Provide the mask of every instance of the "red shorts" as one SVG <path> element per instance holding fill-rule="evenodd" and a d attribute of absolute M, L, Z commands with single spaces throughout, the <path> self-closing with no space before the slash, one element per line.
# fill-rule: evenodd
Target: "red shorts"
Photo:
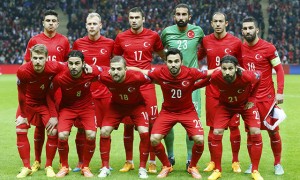
<path fill-rule="evenodd" d="M 25 126 L 27 127 L 22 126 L 22 129 L 26 128 L 26 129 L 30 128 L 30 124 L 36 126 L 43 126 L 45 127 L 49 120 L 51 116 L 48 108 L 46 105 L 32 106 L 28 106 L 27 104 L 25 111 L 26 109 L 26 114 L 29 125 Z M 16 115 L 17 118 L 20 114 L 20 111 L 19 106 Z"/>
<path fill-rule="evenodd" d="M 148 116 L 145 107 L 146 106 L 142 104 L 133 106 L 125 105 L 121 105 L 110 102 L 109 107 L 106 114 L 104 115 L 104 119 L 101 127 L 106 126 L 110 126 L 116 128 L 114 129 L 118 129 L 118 127 L 122 120 L 123 118 L 128 116 L 133 122 L 136 127 L 141 126 L 143 126 L 148 127 L 149 125 Z"/>
<path fill-rule="evenodd" d="M 256 102 L 256 105 L 258 109 L 260 115 L 261 125 L 261 130 L 270 130 L 264 125 L 263 121 L 270 109 L 273 108 L 272 105 L 274 101 L 275 100 L 272 100 L 270 101 Z M 276 121 L 275 119 L 271 118 L 270 122 L 272 123 L 270 124 L 276 123 L 272 120 Z M 279 126 L 278 126 L 272 131 L 277 131 L 279 130 Z M 270 118 L 269 116 L 268 118 Z"/>
<path fill-rule="evenodd" d="M 167 111 L 163 109 L 162 109 L 159 114 L 157 119 L 156 119 L 150 134 L 156 134 L 167 135 L 168 133 L 176 123 L 180 123 L 184 127 L 187 132 L 188 136 L 191 138 L 192 136 L 199 135 L 204 135 L 204 133 L 201 122 L 200 121 L 198 115 L 196 111 L 192 111 L 184 114 L 180 113 L 176 113 Z"/>
<path fill-rule="evenodd" d="M 206 125 L 210 127 L 213 127 L 214 121 L 215 116 L 217 108 L 219 104 L 219 102 L 218 98 L 206 96 Z M 228 125 L 228 127 L 236 127 L 240 125 L 240 116 L 241 115 L 237 114 L 233 116 L 232 117 Z"/>
<path fill-rule="evenodd" d="M 107 111 L 109 107 L 109 104 L 111 100 L 111 97 L 106 97 L 108 98 L 100 98 L 102 99 L 98 98 L 93 100 L 94 101 L 95 109 L 95 113 L 97 122 L 97 126 L 100 127 L 101 127 L 102 122 L 104 117 L 104 115 Z"/>
<path fill-rule="evenodd" d="M 148 114 L 150 124 L 153 124 L 155 119 L 157 118 L 158 111 L 157 106 L 157 100 L 156 95 L 155 88 L 150 88 L 152 89 L 141 90 L 141 93 L 145 101 L 146 106 L 146 110 Z"/>
<path fill-rule="evenodd" d="M 90 108 L 80 109 L 74 109 L 64 108 L 60 110 L 59 115 L 58 128 L 58 132 L 61 132 L 66 131 L 70 132 L 73 125 L 75 121 L 79 121 L 82 123 L 84 130 L 89 130 L 96 131 L 97 128 L 95 116 L 95 112 L 93 108 L 91 106 Z"/>
<path fill-rule="evenodd" d="M 260 128 L 261 122 L 260 124 L 260 119 L 257 107 L 255 106 L 250 109 L 245 110 L 243 109 L 244 107 L 235 108 L 231 108 L 227 107 L 224 105 L 219 104 L 215 112 L 215 118 L 213 126 L 213 128 L 224 129 L 228 128 L 229 126 L 229 124 L 233 116 L 237 115 L 235 114 L 240 114 L 244 120 L 245 126 L 250 127 L 255 127 Z"/>

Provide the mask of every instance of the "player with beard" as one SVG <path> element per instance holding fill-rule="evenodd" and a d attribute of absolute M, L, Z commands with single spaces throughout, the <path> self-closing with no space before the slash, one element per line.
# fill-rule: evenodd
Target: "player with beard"
<path fill-rule="evenodd" d="M 163 30 L 161 37 L 163 44 L 166 48 L 176 48 L 180 50 L 183 55 L 183 65 L 190 67 L 198 68 L 199 67 L 198 63 L 197 52 L 198 45 L 201 43 L 203 36 L 204 38 L 204 33 L 201 27 L 193 25 L 188 23 L 191 18 L 191 14 L 189 6 L 186 4 L 178 4 L 174 10 L 174 20 L 176 24 L 168 27 Z M 174 130 L 172 129 L 165 138 L 165 142 L 168 154 L 169 160 L 173 166 L 175 163 L 175 158 L 173 149 L 174 145 Z M 199 117 L 200 117 L 201 113 L 201 97 L 200 90 L 195 90 L 192 95 L 193 102 Z M 194 142 L 189 139 L 187 135 L 186 138 L 187 150 L 187 154 L 186 169 L 189 164 L 191 159 L 192 147 Z"/>
<path fill-rule="evenodd" d="M 94 177 L 89 168 L 89 164 L 92 157 L 94 153 L 95 145 L 96 128 L 95 115 L 90 87 L 92 81 L 96 78 L 98 74 L 86 74 L 83 70 L 85 65 L 84 60 L 84 54 L 80 51 L 74 50 L 69 53 L 68 58 L 68 69 L 66 69 L 55 77 L 53 80 L 53 84 L 51 93 L 52 101 L 55 102 L 53 95 L 59 88 L 62 93 L 62 98 L 59 105 L 58 140 L 58 150 L 62 167 L 61 166 L 60 171 L 55 176 L 60 178 L 66 176 L 69 172 L 68 154 L 69 152 L 68 138 L 70 134 L 71 129 L 73 125 L 76 120 L 80 120 L 82 124 L 85 131 L 86 136 L 83 153 L 83 160 L 81 172 L 83 176 L 88 177 Z M 58 114 L 55 110 L 52 114 Z"/>
<path fill-rule="evenodd" d="M 214 30 L 212 34 L 204 37 L 200 47 L 198 51 L 198 59 L 202 61 L 206 55 L 208 69 L 213 69 L 220 66 L 220 61 L 222 57 L 226 55 L 230 55 L 235 56 L 239 61 L 239 65 L 244 65 L 241 61 L 242 56 L 241 51 L 241 47 L 242 43 L 240 39 L 226 32 L 226 27 L 228 26 L 228 22 L 224 13 L 220 12 L 215 12 L 212 17 L 211 25 Z M 206 87 L 205 91 L 206 97 L 206 123 L 210 128 L 208 135 L 208 145 L 210 153 L 211 159 L 204 171 L 209 172 L 215 169 L 214 158 L 211 149 L 212 148 L 211 144 L 213 133 L 213 122 L 216 109 L 217 105 L 219 102 L 219 92 L 217 87 L 211 84 Z M 238 127 L 240 123 L 240 117 L 237 113 L 234 117 L 233 115 L 229 125 L 230 133 L 230 139 L 232 151 L 232 166 L 233 172 L 239 173 L 241 170 L 238 155 L 240 148 L 240 143 L 241 139 L 240 132 Z"/>
<path fill-rule="evenodd" d="M 242 34 L 245 40 L 245 41 L 242 47 L 243 61 L 245 68 L 252 70 L 257 70 L 262 72 L 262 80 L 258 89 L 257 96 L 257 105 L 259 112 L 261 120 L 263 122 L 267 115 L 270 109 L 274 108 L 274 103 L 279 104 L 283 103 L 284 95 L 283 97 L 284 83 L 284 73 L 282 65 L 277 51 L 274 45 L 258 37 L 259 30 L 257 22 L 255 18 L 251 17 L 247 17 L 243 19 L 242 28 Z M 281 162 L 282 141 L 279 132 L 279 127 L 277 127 L 273 130 L 270 130 L 262 123 L 261 128 L 263 130 L 267 130 L 269 135 L 271 146 L 273 152 L 274 158 L 274 166 L 275 174 L 280 175 L 284 174 L 284 171 Z M 272 77 L 272 69 L 276 70 L 277 82 L 277 93 L 275 93 L 274 83 Z M 244 173 L 251 173 L 251 164 L 248 169 Z M 248 142 L 248 152 L 252 145 L 251 142 Z M 273 124 L 273 120 L 275 119 L 270 119 Z"/>
<path fill-rule="evenodd" d="M 115 56 L 111 59 L 110 66 L 110 71 L 100 71 L 98 79 L 111 91 L 112 97 L 107 109 L 107 113 L 105 113 L 100 132 L 100 148 L 102 163 L 102 167 L 98 177 L 104 178 L 110 175 L 109 163 L 110 163 L 111 134 L 114 129 L 118 129 L 118 127 L 124 117 L 130 117 L 139 134 L 140 138 L 139 150 L 140 158 L 139 172 L 138 174 L 139 178 L 146 179 L 148 176 L 146 166 L 149 154 L 149 145 L 150 141 L 149 134 L 149 122 L 144 99 L 140 89 L 141 86 L 151 82 L 149 78 L 141 73 L 129 70 L 127 71 L 125 59 L 121 56 Z"/>
<path fill-rule="evenodd" d="M 86 64 L 92 65 L 105 66 L 109 67 L 110 57 L 111 59 L 114 43 L 114 41 L 101 35 L 100 33 L 101 27 L 102 29 L 101 16 L 97 13 L 89 13 L 86 19 L 86 27 L 88 35 L 82 38 L 76 40 L 73 45 L 73 50 L 80 50 L 84 55 L 84 60 Z M 105 113 L 107 110 L 108 106 L 111 96 L 111 94 L 108 89 L 104 85 L 97 81 L 96 81 L 91 84 L 91 90 L 95 107 L 95 111 L 97 122 L 97 126 L 100 127 Z M 83 153 L 85 137 L 84 130 L 80 122 L 76 121 L 75 125 L 78 129 L 75 141 L 76 143 L 77 154 L 79 159 L 79 161 L 76 168 L 73 169 L 73 172 L 81 171 L 80 170 L 83 160 Z"/>
<path fill-rule="evenodd" d="M 172 165 L 169 161 L 163 145 L 161 141 L 173 127 L 176 123 L 180 123 L 185 129 L 190 139 L 193 141 L 191 161 L 187 170 L 193 178 L 201 179 L 202 177 L 197 168 L 197 164 L 204 150 L 204 134 L 202 126 L 192 101 L 192 93 L 194 89 L 194 83 L 199 80 L 211 75 L 214 70 L 202 71 L 195 68 L 189 68 L 183 65 L 183 56 L 179 49 L 171 48 L 166 53 L 166 65 L 161 67 L 155 68 L 151 70 L 145 70 L 137 69 L 150 77 L 153 81 L 161 86 L 164 101 L 162 105 L 162 108 L 157 119 L 154 124 L 151 133 L 151 144 L 154 149 L 156 155 L 163 165 L 161 172 L 156 176 L 159 178 L 165 178 L 173 169 Z"/>
<path fill-rule="evenodd" d="M 23 178 L 31 174 L 33 169 L 30 166 L 30 146 L 27 135 L 30 125 L 36 126 L 38 130 L 47 131 L 46 154 L 45 172 L 48 177 L 56 177 L 52 167 L 52 162 L 55 156 L 57 145 L 57 116 L 50 114 L 48 101 L 46 99 L 51 82 L 54 76 L 63 70 L 65 66 L 57 62 L 47 61 L 48 53 L 46 46 L 42 44 L 36 44 L 31 48 L 30 53 L 31 61 L 23 65 L 18 69 L 17 74 L 18 82 L 17 80 L 18 90 L 19 108 L 16 114 L 16 128 L 18 152 L 23 162 L 23 166 L 20 173 L 17 176 L 17 178 Z M 38 168 L 40 168 L 40 163 Z"/>
<path fill-rule="evenodd" d="M 31 38 L 28 43 L 24 57 L 24 63 L 30 61 L 30 50 L 34 45 L 39 44 L 43 44 L 47 47 L 48 53 L 47 61 L 57 61 L 62 62 L 66 61 L 68 54 L 70 50 L 70 45 L 67 38 L 61 34 L 56 31 L 59 25 L 58 13 L 53 10 L 47 10 L 44 15 L 44 18 L 42 22 L 44 28 L 43 32 Z M 39 170 L 41 166 L 41 155 L 43 147 L 44 142 L 45 132 L 44 127 L 35 127 L 34 137 L 35 161 L 32 167 L 32 171 L 35 172 Z M 58 99 L 61 97 L 60 92 L 56 95 Z"/>
<path fill-rule="evenodd" d="M 221 177 L 222 167 L 221 169 L 222 147 L 222 139 L 224 131 L 229 125 L 232 118 L 236 114 L 240 114 L 244 120 L 245 126 L 249 127 L 249 139 L 253 145 L 249 152 L 250 158 L 253 165 L 252 170 L 253 171 L 252 176 L 255 180 L 263 180 L 258 171 L 258 167 L 262 151 L 262 139 L 260 129 L 260 122 L 258 110 L 255 105 L 256 93 L 258 89 L 261 78 L 260 72 L 252 71 L 242 71 L 237 67 L 238 63 L 237 59 L 233 56 L 227 55 L 220 59 L 221 71 L 216 71 L 212 74 L 210 82 L 219 90 L 219 102 L 215 110 L 215 114 L 213 122 L 213 133 L 211 143 L 211 152 L 214 157 L 215 169 L 213 173 L 207 178 L 210 180 L 216 180 Z"/>
<path fill-rule="evenodd" d="M 151 69 L 151 64 L 153 57 L 153 52 L 157 53 L 161 58 L 164 58 L 163 46 L 159 35 L 155 32 L 149 29 L 142 27 L 145 20 L 145 16 L 143 11 L 140 7 L 136 7 L 129 10 L 129 16 L 128 14 L 129 23 L 131 28 L 117 35 L 115 42 L 113 54 L 116 55 L 122 56 L 125 58 L 127 65 L 149 70 Z M 133 156 L 133 124 L 128 117 L 124 122 L 124 143 L 126 155 L 126 161 L 124 167 L 119 171 L 124 172 L 134 169 Z M 151 127 L 156 118 L 158 113 L 157 108 L 157 102 L 155 88 L 154 84 L 148 84 L 141 87 L 141 92 L 145 100 L 147 112 L 148 112 L 150 123 L 150 130 L 151 132 Z M 156 167 L 155 156 L 150 149 L 149 172 L 152 173 L 157 173 Z"/>

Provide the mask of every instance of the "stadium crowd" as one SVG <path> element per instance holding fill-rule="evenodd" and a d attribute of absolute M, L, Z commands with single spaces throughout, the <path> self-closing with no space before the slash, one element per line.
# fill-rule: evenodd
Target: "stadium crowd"
<path fill-rule="evenodd" d="M 123 31 L 128 28 L 127 17 L 127 11 L 131 8 L 137 6 L 143 7 L 146 16 L 145 27 L 156 31 L 160 34 L 163 29 L 173 23 L 173 19 L 171 15 L 172 9 L 180 1 L 176 0 L 161 0 L 145 1 L 123 0 L 102 1 L 92 0 L 79 1 L 69 0 L 61 0 L 60 2 L 40 1 L 29 1 L 23 0 L 13 1 L 3 0 L 0 6 L 0 23 L 8 25 L 0 27 L 0 35 L 1 39 L 0 64 L 21 64 L 25 53 L 26 45 L 31 37 L 41 32 L 42 28 L 41 24 L 43 12 L 47 9 L 54 9 L 59 6 L 68 16 L 68 20 L 67 27 L 68 31 L 67 36 L 71 45 L 77 39 L 86 35 L 85 20 L 88 13 L 92 11 L 100 12 L 103 20 L 103 27 L 100 33 L 105 36 L 114 39 L 118 33 Z M 260 0 L 256 0 L 252 2 L 235 0 L 231 1 L 192 0 L 188 2 L 190 3 L 193 15 L 190 23 L 201 26 L 205 34 L 211 33 L 210 22 L 210 18 L 215 11 L 219 10 L 226 13 L 228 17 L 229 25 L 227 30 L 241 39 L 241 20 L 248 15 L 254 16 L 258 21 L 261 28 L 261 36 L 271 42 L 274 43 L 278 50 L 281 58 L 285 64 L 299 64 L 300 48 L 300 40 L 299 31 L 300 27 L 299 18 L 299 1 L 282 1 L 274 0 L 270 1 L 268 10 L 269 22 L 269 27 L 265 28 Z M 154 56 L 154 63 L 161 63 L 158 57 Z M 268 37 L 265 37 L 265 31 L 268 31 Z"/>

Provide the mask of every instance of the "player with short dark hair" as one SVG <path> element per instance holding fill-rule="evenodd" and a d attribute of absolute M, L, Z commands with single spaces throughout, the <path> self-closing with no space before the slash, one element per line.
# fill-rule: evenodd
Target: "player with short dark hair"
<path fill-rule="evenodd" d="M 249 138 L 253 145 L 250 150 L 249 154 L 253 167 L 253 173 L 252 177 L 256 180 L 259 179 L 263 179 L 258 172 L 258 167 L 262 151 L 262 139 L 260 129 L 260 122 L 258 110 L 255 104 L 256 94 L 261 78 L 260 72 L 252 71 L 242 71 L 238 67 L 238 60 L 234 56 L 226 55 L 220 60 L 221 71 L 217 71 L 212 74 L 210 82 L 218 88 L 219 92 L 219 102 L 215 110 L 215 114 L 213 122 L 213 133 L 211 143 L 211 153 L 214 158 L 215 168 L 214 172 L 207 178 L 210 180 L 216 180 L 221 177 L 222 167 L 221 169 L 222 147 L 222 139 L 224 131 L 229 125 L 232 118 L 236 114 L 240 114 L 245 122 L 245 126 L 249 126 Z"/>
<path fill-rule="evenodd" d="M 73 50 L 78 50 L 82 52 L 85 56 L 84 60 L 86 64 L 92 65 L 105 66 L 109 66 L 110 59 L 113 51 L 114 41 L 101 35 L 100 31 L 102 27 L 101 16 L 97 13 L 93 12 L 88 14 L 86 21 L 87 36 L 78 39 L 74 42 L 73 46 Z M 91 83 L 91 90 L 95 107 L 95 111 L 97 122 L 97 126 L 100 127 L 105 113 L 107 110 L 111 95 L 108 89 L 101 83 L 97 81 Z M 85 141 L 85 137 L 84 130 L 80 122 L 76 121 L 75 125 L 78 129 L 75 141 L 79 161 L 77 165 L 73 170 L 73 172 L 81 171 L 80 170 L 83 160 L 83 150 Z"/>
<path fill-rule="evenodd" d="M 163 44 L 166 48 L 177 48 L 182 52 L 183 56 L 182 60 L 184 65 L 188 67 L 198 68 L 199 67 L 198 63 L 197 52 L 198 45 L 201 43 L 203 36 L 204 38 L 204 33 L 201 27 L 188 23 L 192 17 L 190 8 L 188 4 L 179 3 L 174 9 L 173 19 L 176 24 L 165 28 L 162 32 L 161 37 Z M 165 138 L 165 143 L 168 155 L 169 160 L 173 166 L 175 163 L 175 157 L 173 149 L 174 137 L 174 130 L 172 129 Z M 192 97 L 195 107 L 199 117 L 200 117 L 201 113 L 201 94 L 199 89 L 193 92 Z M 188 136 L 186 136 L 187 151 L 187 155 L 186 168 L 188 168 L 191 159 L 192 149 L 194 142 L 190 140 Z"/>
<path fill-rule="evenodd" d="M 259 29 L 256 19 L 252 17 L 247 17 L 243 19 L 242 28 L 242 34 L 245 40 L 245 41 L 242 47 L 243 61 L 245 68 L 250 70 L 254 70 L 261 71 L 262 75 L 262 80 L 258 89 L 257 96 L 257 106 L 260 114 L 261 122 L 263 122 L 265 118 L 271 118 L 266 114 L 273 108 L 275 104 L 279 104 L 283 103 L 284 95 L 283 97 L 284 83 L 284 74 L 283 67 L 280 60 L 278 53 L 274 45 L 258 37 Z M 274 158 L 274 169 L 276 175 L 280 175 L 284 174 L 284 171 L 281 162 L 282 143 L 281 138 L 279 132 L 279 127 L 277 127 L 273 130 L 269 129 L 262 123 L 261 128 L 263 130 L 267 130 L 269 135 L 271 146 L 273 152 Z M 272 77 L 272 69 L 276 70 L 277 84 L 277 92 L 275 92 L 274 83 Z M 244 173 L 251 173 L 251 164 L 248 169 Z M 252 145 L 251 142 L 248 142 L 248 152 Z M 274 123 L 273 118 L 270 123 Z"/>
<path fill-rule="evenodd" d="M 157 53 L 161 58 L 164 58 L 163 46 L 160 38 L 157 32 L 151 30 L 143 27 L 145 20 L 144 11 L 139 7 L 135 7 L 129 10 L 128 18 L 130 26 L 130 29 L 118 34 L 115 40 L 115 42 L 113 54 L 116 55 L 123 56 L 128 66 L 134 66 L 139 68 L 144 69 L 150 70 L 153 57 L 153 52 Z M 126 161 L 124 167 L 119 171 L 124 172 L 134 169 L 133 156 L 133 125 L 127 117 L 124 121 L 124 143 L 126 155 Z M 147 112 L 148 112 L 150 123 L 150 129 L 157 116 L 157 102 L 155 88 L 154 84 L 148 84 L 141 87 L 141 92 L 145 100 Z M 149 173 L 157 173 L 154 152 L 153 154 L 150 149 Z"/>
<path fill-rule="evenodd" d="M 139 88 L 143 85 L 151 82 L 150 79 L 141 73 L 138 73 L 134 71 L 127 70 L 126 65 L 127 62 L 125 60 L 122 56 L 115 56 L 111 59 L 110 66 L 110 71 L 100 71 L 99 80 L 109 89 L 112 94 L 111 102 L 110 103 L 107 112 L 104 116 L 101 128 L 100 143 L 101 144 L 100 149 L 102 162 L 102 166 L 101 171 L 98 176 L 102 178 L 107 177 L 110 173 L 109 165 L 110 151 L 111 144 L 110 135 L 114 129 L 118 129 L 118 127 L 124 117 L 129 116 L 133 122 L 140 136 L 140 146 L 139 144 L 140 155 L 139 178 L 148 178 L 146 167 L 146 165 L 149 153 L 149 130 L 148 128 L 149 124 L 148 115 L 146 109 L 145 102 L 142 94 Z"/>
<path fill-rule="evenodd" d="M 90 89 L 91 82 L 97 77 L 97 74 L 86 74 L 84 71 L 85 62 L 84 61 L 84 56 L 81 51 L 73 50 L 68 55 L 68 69 L 66 69 L 55 77 L 53 80 L 52 98 L 54 93 L 59 89 L 61 90 L 62 96 L 59 106 L 58 138 L 58 150 L 60 157 L 61 167 L 60 171 L 56 175 L 56 177 L 63 177 L 69 173 L 68 153 L 69 151 L 68 139 L 70 132 L 75 120 L 79 120 L 82 124 L 85 131 L 86 137 L 83 153 L 83 159 L 81 173 L 86 177 L 93 177 L 93 175 L 90 171 L 89 166 L 90 161 L 94 153 L 95 145 L 96 127 L 94 105 L 93 107 L 92 97 Z"/>
<path fill-rule="evenodd" d="M 51 82 L 54 76 L 64 69 L 64 65 L 60 64 L 61 63 L 47 61 L 48 51 L 45 45 L 41 44 L 37 44 L 31 47 L 30 54 L 31 61 L 19 67 L 17 74 L 18 82 L 17 80 L 18 90 L 19 108 L 16 114 L 16 129 L 18 150 L 24 166 L 21 171 L 17 176 L 17 178 L 23 178 L 33 173 L 30 164 L 30 146 L 27 135 L 30 124 L 35 126 L 43 131 L 47 130 L 46 157 L 45 170 L 47 177 L 54 177 L 55 175 L 52 167 L 52 163 L 57 149 L 57 116 L 52 116 L 49 111 L 49 105 L 46 99 Z"/>
<path fill-rule="evenodd" d="M 195 68 L 189 68 L 183 65 L 182 66 L 183 61 L 181 51 L 175 48 L 170 48 L 166 53 L 166 66 L 155 68 L 151 70 L 145 70 L 137 69 L 150 77 L 153 81 L 161 86 L 164 101 L 160 113 L 153 126 L 151 133 L 151 144 L 155 151 L 155 155 L 159 158 L 163 165 L 161 172 L 156 176 L 159 178 L 164 178 L 173 170 L 172 165 L 169 161 L 163 145 L 161 141 L 168 133 L 176 123 L 181 123 L 186 130 L 188 135 L 194 142 L 192 149 L 191 161 L 188 167 L 187 171 L 191 174 L 193 178 L 200 179 L 201 176 L 197 168 L 197 163 L 203 153 L 204 147 L 203 141 L 204 139 L 202 126 L 192 100 L 192 93 L 194 89 L 194 83 L 199 80 L 205 78 L 215 70 L 201 71 Z"/>
<path fill-rule="evenodd" d="M 226 14 L 221 12 L 215 12 L 212 17 L 211 22 L 211 26 L 214 30 L 214 32 L 204 37 L 200 47 L 198 51 L 198 59 L 202 60 L 206 57 L 208 69 L 213 69 L 220 66 L 220 61 L 224 55 L 230 55 L 234 56 L 239 60 L 239 64 L 243 65 L 241 61 L 242 56 L 241 51 L 241 47 L 242 43 L 240 39 L 234 36 L 226 31 L 226 27 L 228 26 L 228 22 L 226 18 Z M 219 102 L 219 92 L 217 87 L 210 83 L 205 89 L 206 99 L 206 123 L 210 128 L 208 135 L 208 145 L 210 153 L 211 159 L 204 171 L 209 172 L 215 169 L 214 159 L 211 150 L 212 147 L 211 144 L 213 133 L 213 122 L 216 109 L 217 105 Z M 232 153 L 232 166 L 233 172 L 239 173 L 241 170 L 238 155 L 240 148 L 240 143 L 241 139 L 240 132 L 238 127 L 240 123 L 240 114 L 235 114 L 237 115 L 233 116 L 229 124 L 230 134 L 230 138 Z"/>

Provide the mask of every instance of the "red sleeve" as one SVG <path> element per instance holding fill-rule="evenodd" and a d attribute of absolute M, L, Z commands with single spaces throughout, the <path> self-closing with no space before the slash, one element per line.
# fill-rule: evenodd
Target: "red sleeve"
<path fill-rule="evenodd" d="M 250 95 L 248 99 L 248 102 L 253 102 L 255 103 L 256 96 L 257 90 L 258 90 L 261 79 L 261 72 L 257 71 L 251 71 L 249 72 L 253 72 L 254 75 L 252 77 L 252 90 Z"/>
<path fill-rule="evenodd" d="M 26 90 L 27 86 L 26 82 L 24 82 L 21 80 L 22 76 L 22 72 L 18 71 L 17 74 L 17 78 L 18 78 L 17 82 L 18 94 L 18 100 L 21 113 L 21 116 L 25 118 L 27 117 L 26 114 L 25 110 L 26 108 Z"/>
<path fill-rule="evenodd" d="M 69 54 L 71 50 L 70 49 L 70 44 L 67 38 L 65 41 L 65 46 L 63 47 L 66 47 L 64 58 L 64 61 L 67 61 L 68 59 L 68 54 Z"/>
<path fill-rule="evenodd" d="M 114 45 L 113 54 L 116 55 L 122 55 L 123 54 L 123 50 L 120 43 L 119 37 L 117 35 Z"/>
<path fill-rule="evenodd" d="M 158 34 L 156 32 L 156 37 L 155 35 L 156 38 L 154 48 L 156 49 L 153 51 L 157 52 L 160 51 L 164 49 L 164 47 L 160 38 Z"/>
<path fill-rule="evenodd" d="M 283 94 L 284 86 L 284 72 L 282 64 L 278 64 L 277 66 L 273 67 L 275 69 L 277 77 L 277 93 L 279 94 Z"/>
<path fill-rule="evenodd" d="M 198 61 L 199 61 L 203 60 L 206 55 L 206 53 L 205 48 L 203 44 L 203 39 L 197 53 L 198 55 Z"/>
<path fill-rule="evenodd" d="M 27 62 L 31 61 L 30 60 L 30 51 L 31 47 L 35 45 L 36 43 L 36 41 L 35 41 L 31 38 L 28 43 L 27 46 L 26 51 L 24 56 L 24 60 Z"/>
<path fill-rule="evenodd" d="M 205 87 L 206 86 L 210 84 L 210 77 L 206 78 L 195 83 L 194 86 L 193 90 L 194 90 Z"/>
<path fill-rule="evenodd" d="M 59 87 L 58 80 L 58 76 L 60 75 L 57 75 L 52 81 L 50 86 L 49 91 L 47 94 L 47 102 L 51 118 L 52 117 L 58 117 L 58 114 L 55 103 L 62 101 L 59 99 L 55 99 L 55 95 Z"/>

